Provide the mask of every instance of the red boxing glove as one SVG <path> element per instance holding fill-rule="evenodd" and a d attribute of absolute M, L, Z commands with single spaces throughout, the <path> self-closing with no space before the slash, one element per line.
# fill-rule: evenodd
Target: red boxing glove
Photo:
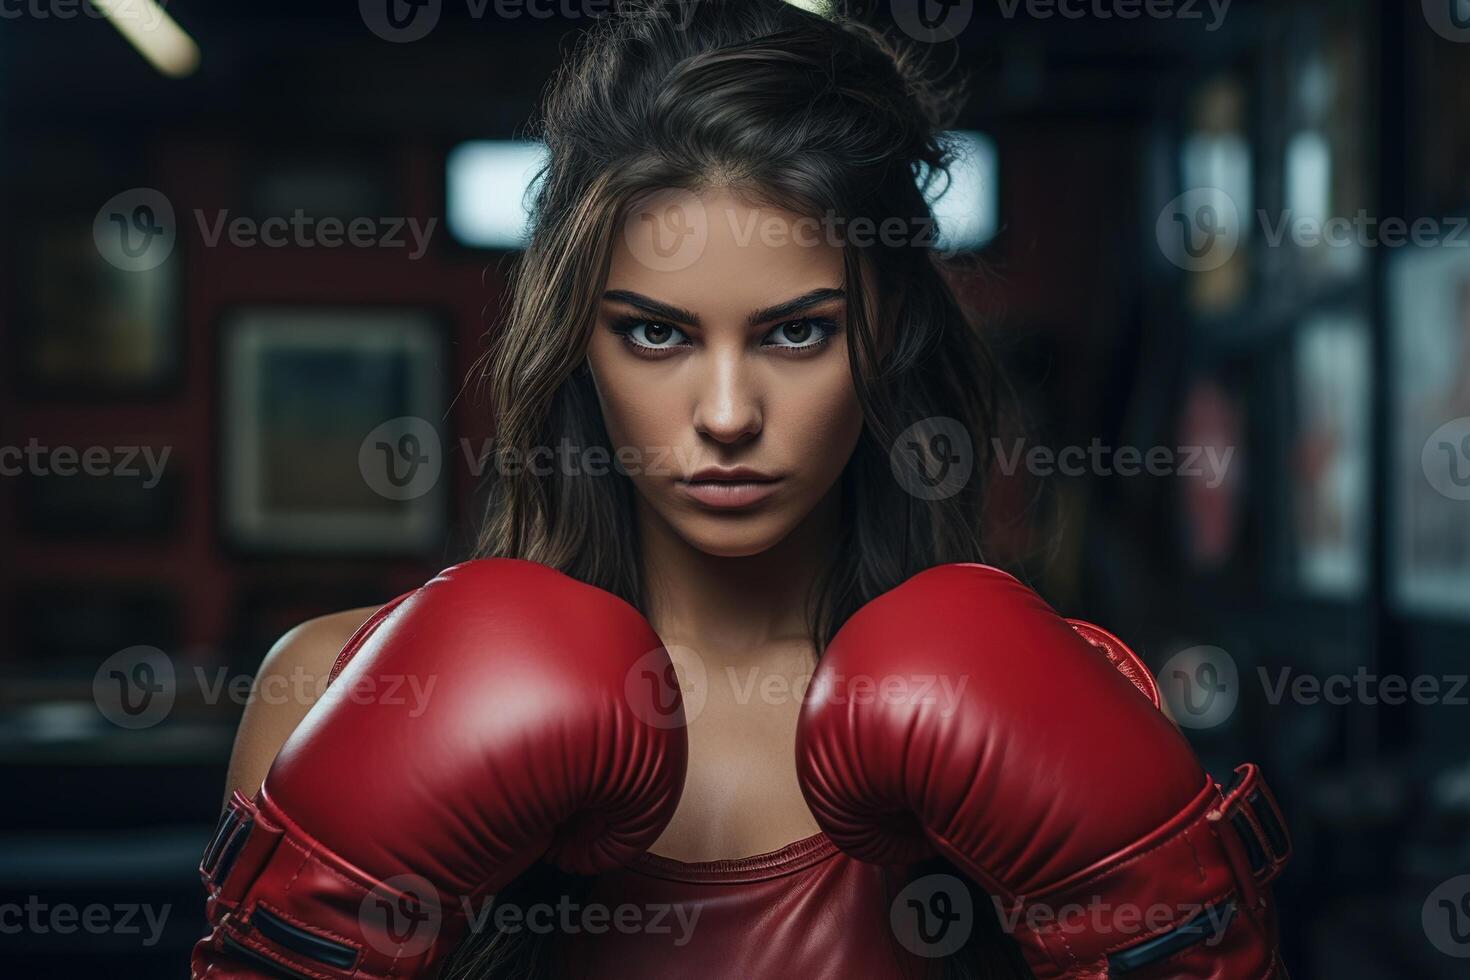
<path fill-rule="evenodd" d="M 1066 621 L 1014 577 L 984 564 L 948 564 L 924 571 L 860 609 L 838 632 L 818 666 L 798 725 L 797 760 L 803 792 L 823 831 L 852 856 L 884 865 L 913 862 L 939 852 L 990 892 L 1036 977 L 1080 980 L 1118 976 L 1199 980 L 1257 980 L 1287 976 L 1277 953 L 1276 920 L 1267 886 L 1289 856 L 1289 840 L 1279 811 L 1254 766 L 1242 766 L 1224 792 L 1200 767 L 1186 740 L 1157 708 L 1157 691 L 1144 666 L 1119 641 L 1094 626 Z"/>
<path fill-rule="evenodd" d="M 212 931 L 193 949 L 194 979 L 275 976 L 269 965 L 315 979 L 426 976 L 462 938 L 469 914 L 541 856 L 569 871 L 592 875 L 618 868 L 651 846 L 673 815 L 684 781 L 687 753 L 682 708 L 666 651 L 641 614 L 620 599 L 535 562 L 487 558 L 458 565 L 379 611 L 351 638 L 334 668 L 335 680 L 280 751 L 253 802 L 236 793 L 202 862 Z"/>

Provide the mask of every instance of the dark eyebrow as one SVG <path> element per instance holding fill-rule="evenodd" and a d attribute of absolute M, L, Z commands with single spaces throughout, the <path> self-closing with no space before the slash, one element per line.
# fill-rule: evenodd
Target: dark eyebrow
<path fill-rule="evenodd" d="M 838 288 L 825 287 L 816 289 L 773 306 L 755 311 L 747 317 L 747 326 L 756 326 L 772 320 L 790 317 L 808 308 L 832 299 L 845 297 L 845 290 Z M 630 290 L 608 290 L 603 295 L 603 299 L 623 302 L 659 319 L 696 326 L 702 325 L 699 317 L 692 312 L 651 298 Z"/>

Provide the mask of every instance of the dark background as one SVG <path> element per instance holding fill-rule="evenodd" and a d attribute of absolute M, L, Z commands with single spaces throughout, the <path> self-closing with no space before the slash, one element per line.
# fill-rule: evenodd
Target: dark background
<path fill-rule="evenodd" d="M 991 556 L 1022 571 L 1059 610 L 1100 623 L 1129 641 L 1159 676 L 1179 719 L 1200 666 L 1232 668 L 1230 712 L 1185 729 L 1217 777 L 1244 760 L 1261 763 L 1289 818 L 1297 850 L 1277 889 L 1292 976 L 1341 980 L 1465 976 L 1470 911 L 1443 913 L 1436 899 L 1465 897 L 1470 869 L 1470 691 L 1462 689 L 1470 640 L 1470 503 L 1438 489 L 1470 463 L 1470 441 L 1437 477 L 1419 455 L 1430 429 L 1470 415 L 1470 327 L 1423 297 L 1453 294 L 1470 273 L 1470 233 L 1451 234 L 1470 207 L 1470 30 L 1439 31 L 1458 1 L 1233 2 L 1220 22 L 1206 5 L 1175 3 L 1172 16 L 1108 17 L 1128 4 L 1087 5 L 967 5 L 972 22 L 931 57 L 971 72 L 974 92 L 959 127 L 986 133 L 998 151 L 999 232 L 982 250 L 988 271 L 964 282 L 1021 397 L 1031 446 L 1230 447 L 1230 479 L 1215 488 L 1187 475 L 1001 473 L 994 482 Z M 224 345 L 234 317 L 254 308 L 421 313 L 433 321 L 427 364 L 445 381 L 444 444 L 492 431 L 483 400 L 458 388 L 494 327 L 509 254 L 459 244 L 446 227 L 445 155 L 462 140 L 516 138 L 564 48 L 600 6 L 546 5 L 550 17 L 502 16 L 445 0 L 435 29 L 413 43 L 389 43 L 347 2 L 176 3 L 168 9 L 203 52 L 197 72 L 173 79 L 154 69 L 101 17 L 60 3 L 7 8 L 0 24 L 0 116 L 4 261 L 0 268 L 0 447 L 170 447 L 161 482 L 23 472 L 0 477 L 0 901 L 62 907 L 147 905 L 168 918 L 159 943 L 123 929 L 17 929 L 0 915 L 0 973 L 18 976 L 180 977 L 203 916 L 195 864 L 217 814 L 239 702 L 202 689 L 197 678 L 249 678 L 277 635 L 311 615 L 389 600 L 465 554 L 478 510 L 475 473 L 462 457 L 446 459 L 437 506 L 444 528 L 411 548 L 388 548 L 369 533 L 336 550 L 311 537 L 263 543 L 232 531 L 224 476 L 229 385 L 242 369 Z M 1443 243 L 1340 249 L 1269 243 L 1258 224 L 1225 265 L 1205 272 L 1172 263 L 1156 223 L 1203 172 L 1247 189 L 1240 210 L 1274 216 L 1314 199 L 1331 215 L 1435 220 Z M 319 215 L 438 219 L 428 249 L 209 244 L 191 215 L 284 215 L 297 206 Z M 107 201 L 138 187 L 162 193 L 179 219 L 161 288 L 123 328 L 113 316 L 140 282 L 102 262 L 90 230 Z M 132 730 L 107 720 L 104 660 L 142 644 L 164 652 L 177 675 L 176 701 L 163 720 Z M 1433 680 L 1444 697 L 1395 706 L 1361 685 L 1338 702 L 1273 694 L 1259 672 L 1321 680 L 1356 673 Z M 352 426 L 285 414 L 282 441 Z M 859 11 L 875 23 L 893 22 L 892 4 L 870 2 Z M 1189 164 L 1197 145 L 1214 147 L 1215 170 Z"/>

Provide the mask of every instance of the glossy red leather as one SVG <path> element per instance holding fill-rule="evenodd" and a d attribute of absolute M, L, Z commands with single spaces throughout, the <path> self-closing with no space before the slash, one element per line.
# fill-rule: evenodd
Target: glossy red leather
<path fill-rule="evenodd" d="M 622 865 L 647 850 L 673 815 L 683 783 L 688 749 L 676 688 L 656 689 L 673 675 L 660 641 L 637 611 L 617 598 L 534 562 L 488 559 L 457 565 L 381 610 L 349 642 L 332 685 L 284 745 L 254 800 L 236 797 L 224 842 L 203 863 L 212 929 L 194 948 L 193 977 L 259 977 L 251 956 L 321 979 L 427 976 L 460 939 L 466 912 L 542 856 L 570 871 L 593 875 Z"/>
<path fill-rule="evenodd" d="M 611 923 L 622 908 L 629 928 L 607 928 L 597 935 L 583 930 L 558 937 L 552 976 L 572 980 L 654 980 L 658 978 L 799 978 L 803 980 L 910 980 L 925 976 L 931 962 L 916 955 L 898 942 L 888 920 L 893 894 L 902 883 L 903 869 L 884 869 L 841 853 L 823 833 L 763 856 L 694 864 L 646 855 L 621 870 L 598 876 L 581 906 L 609 910 L 602 922 Z"/>
<path fill-rule="evenodd" d="M 1228 798 L 1200 766 L 1185 739 L 1159 710 L 1148 674 L 1111 634 L 1070 624 L 1014 577 L 984 564 L 949 564 L 926 570 L 860 609 L 839 631 L 818 666 L 798 728 L 798 770 L 804 793 L 820 826 L 845 851 L 863 860 L 895 865 L 940 852 L 1001 901 L 1012 918 L 1008 924 L 1038 979 L 1110 977 L 1109 957 L 1188 925 L 1204 909 L 1232 905 L 1234 913 L 1208 944 L 1196 943 L 1126 975 L 1143 979 L 1248 980 L 1282 976 L 1268 884 L 1289 852 L 1289 842 L 1270 852 L 1271 860 L 1257 871 L 1237 823 L 1250 823 L 1238 793 Z M 855 678 L 917 691 L 918 678 L 945 676 L 958 693 L 949 704 L 910 698 L 863 699 L 853 696 Z M 1242 768 L 1253 804 L 1280 816 L 1253 767 Z"/>

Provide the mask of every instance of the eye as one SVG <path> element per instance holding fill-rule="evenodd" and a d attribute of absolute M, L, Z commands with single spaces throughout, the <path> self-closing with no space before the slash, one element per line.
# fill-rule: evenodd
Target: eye
<path fill-rule="evenodd" d="M 688 338 L 683 332 L 668 324 L 642 319 L 630 318 L 616 322 L 612 329 L 633 347 L 651 350 L 666 350 L 678 347 L 688 342 Z"/>
<path fill-rule="evenodd" d="M 836 331 L 836 326 L 833 321 L 823 318 L 801 318 L 780 324 L 767 334 L 763 345 L 791 350 L 808 350 L 822 346 Z"/>

